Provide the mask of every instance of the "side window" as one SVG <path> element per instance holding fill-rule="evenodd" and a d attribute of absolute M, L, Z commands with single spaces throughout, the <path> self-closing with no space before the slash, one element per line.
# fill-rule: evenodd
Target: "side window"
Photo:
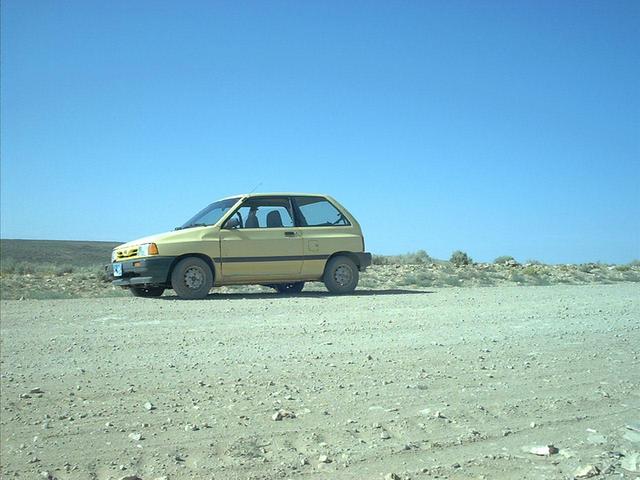
<path fill-rule="evenodd" d="M 301 226 L 347 226 L 351 224 L 340 211 L 324 198 L 318 197 L 296 197 L 295 202 L 300 214 Z"/>
<path fill-rule="evenodd" d="M 290 204 L 288 198 L 259 198 L 252 198 L 243 203 L 233 216 L 239 220 L 239 226 L 236 228 L 289 228 L 294 226 L 293 216 L 291 212 Z"/>

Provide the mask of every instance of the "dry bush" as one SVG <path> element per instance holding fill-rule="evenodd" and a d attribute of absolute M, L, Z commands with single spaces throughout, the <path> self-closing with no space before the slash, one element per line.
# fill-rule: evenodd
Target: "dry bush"
<path fill-rule="evenodd" d="M 459 250 L 455 250 L 452 254 L 449 261 L 453 264 L 457 266 L 468 265 L 472 264 L 473 262 L 472 258 L 467 255 L 469 254 Z"/>
<path fill-rule="evenodd" d="M 513 256 L 500 256 L 495 259 L 493 263 L 498 264 L 517 263 Z"/>
<path fill-rule="evenodd" d="M 400 255 L 372 255 L 372 263 L 375 265 L 421 265 L 433 263 L 433 259 L 428 254 L 425 250 L 420 250 Z"/>

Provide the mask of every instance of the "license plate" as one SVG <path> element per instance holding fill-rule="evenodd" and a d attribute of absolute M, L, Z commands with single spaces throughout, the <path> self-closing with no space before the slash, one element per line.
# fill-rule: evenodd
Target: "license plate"
<path fill-rule="evenodd" d="M 113 273 L 114 277 L 121 277 L 122 275 L 122 264 L 120 263 L 114 263 L 113 266 Z"/>

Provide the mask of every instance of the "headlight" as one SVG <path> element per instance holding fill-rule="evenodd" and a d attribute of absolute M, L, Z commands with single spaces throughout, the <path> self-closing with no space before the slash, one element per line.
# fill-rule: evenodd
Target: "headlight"
<path fill-rule="evenodd" d="M 139 246 L 138 249 L 138 255 L 136 256 L 143 257 L 144 257 L 152 255 L 158 255 L 158 248 L 156 244 L 154 243 L 147 243 L 149 244 L 144 244 Z"/>

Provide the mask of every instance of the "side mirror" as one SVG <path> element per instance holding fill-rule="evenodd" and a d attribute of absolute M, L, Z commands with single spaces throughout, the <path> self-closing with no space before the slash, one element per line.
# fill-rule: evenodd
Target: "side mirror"
<path fill-rule="evenodd" d="M 235 229 L 240 227 L 240 220 L 236 217 L 235 216 L 227 220 L 227 221 L 224 225 L 223 229 Z"/>

